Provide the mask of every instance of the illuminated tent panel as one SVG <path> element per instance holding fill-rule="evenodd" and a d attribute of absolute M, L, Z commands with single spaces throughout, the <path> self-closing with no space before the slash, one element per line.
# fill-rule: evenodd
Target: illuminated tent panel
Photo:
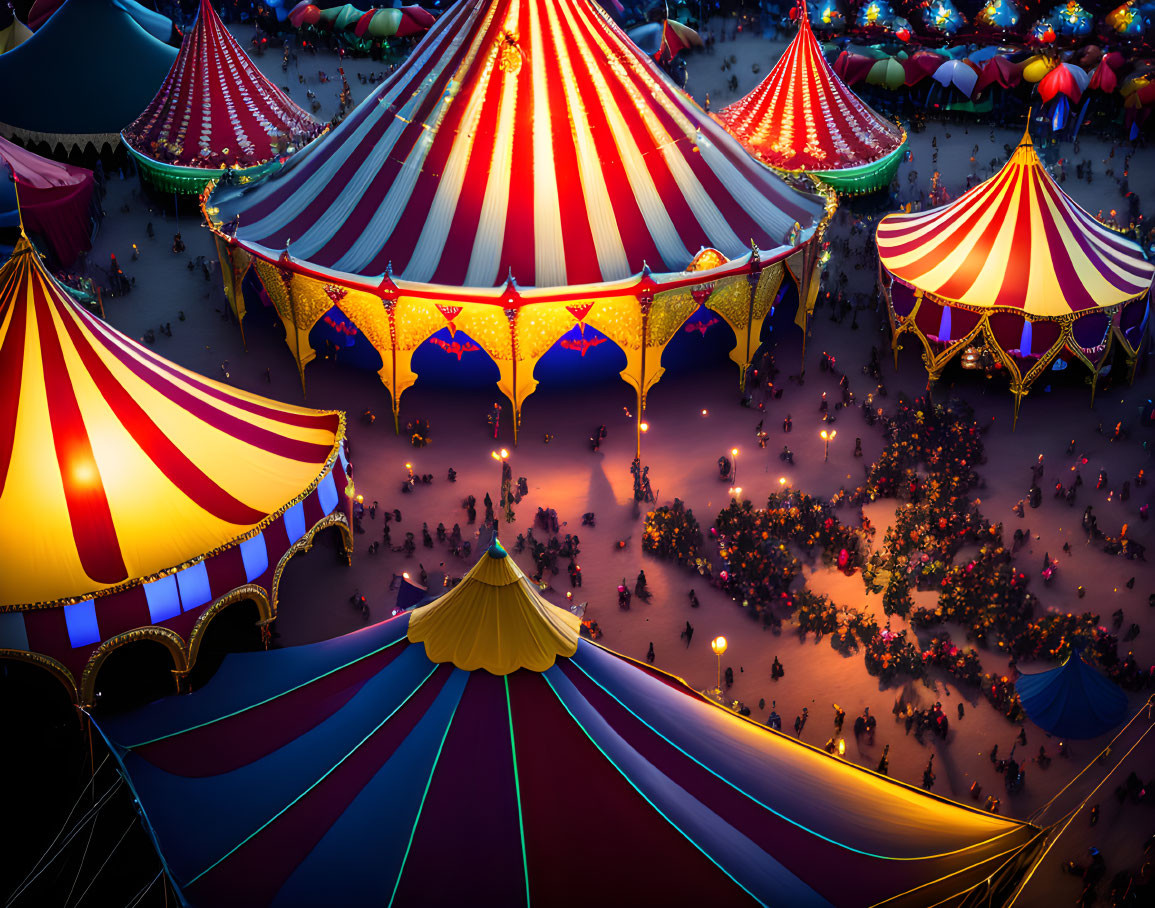
<path fill-rule="evenodd" d="M 391 392 L 396 420 L 400 395 L 414 380 L 412 351 L 439 329 L 461 327 L 498 364 L 501 390 L 513 403 L 515 432 L 523 400 L 536 388 L 535 363 L 566 332 L 587 320 L 628 352 L 624 377 L 639 393 L 639 412 L 649 388 L 661 376 L 661 349 L 699 305 L 691 289 L 720 286 L 723 280 L 750 281 L 750 291 L 786 257 L 806 251 L 811 265 L 796 272 L 811 280 L 815 241 L 830 201 L 792 187 L 749 155 L 734 138 L 663 77 L 653 62 L 590 0 L 486 0 L 458 3 L 445 13 L 404 63 L 341 123 L 277 172 L 249 186 L 220 185 L 206 201 L 233 306 L 243 315 L 238 281 L 250 265 L 256 269 L 283 322 L 300 371 L 315 355 L 308 341 L 309 329 L 335 304 L 382 355 L 381 379 Z"/>
<path fill-rule="evenodd" d="M 748 95 L 720 111 L 716 117 L 755 154 L 772 167 L 788 171 L 806 171 L 814 174 L 841 192 L 867 192 L 888 185 L 898 167 L 905 138 L 904 130 L 875 113 L 843 84 L 826 59 L 814 35 L 808 16 L 799 16 L 799 32 L 768 76 Z"/>
<path fill-rule="evenodd" d="M 91 695 L 92 658 L 105 655 L 123 636 L 153 637 L 171 648 L 180 670 L 193 660 L 196 640 L 186 643 L 206 609 L 236 591 L 258 602 L 266 619 L 274 615 L 281 565 L 292 551 L 307 546 L 318 526 L 337 524 L 348 534 L 343 414 L 284 405 L 211 381 L 162 359 L 82 309 L 49 275 L 24 238 L 0 275 L 0 539 L 6 563 L 0 579 L 0 654 L 31 653 L 54 661 L 57 672 Z"/>
<path fill-rule="evenodd" d="M 987 345 L 1009 373 L 1016 409 L 1034 381 L 1061 353 L 1082 361 L 1097 377 L 1116 341 L 1133 367 L 1142 337 L 1122 331 L 1123 314 L 1137 307 L 1126 316 L 1127 322 L 1144 321 L 1155 267 L 1144 259 L 1136 244 L 1097 221 L 1065 194 L 1042 165 L 1027 134 L 999 173 L 945 206 L 919 213 L 887 215 L 879 224 L 876 235 L 883 286 L 888 295 L 895 339 L 909 330 L 923 343 L 926 363 L 933 381 L 952 357 L 973 345 Z M 924 324 L 934 324 L 953 310 L 968 309 L 983 316 L 968 334 L 944 346 L 932 347 Z M 1076 330 L 1077 323 L 1086 317 L 1111 326 L 1111 331 Z M 914 292 L 912 309 L 899 312 L 899 286 Z M 1102 338 L 1088 348 L 1088 337 Z"/>
<path fill-rule="evenodd" d="M 145 178 L 163 190 L 199 193 L 224 167 L 239 170 L 241 178 L 255 176 L 280 156 L 308 142 L 324 128 L 261 73 L 227 31 L 208 0 L 201 0 L 198 17 L 192 30 L 185 36 L 180 53 L 152 102 L 122 134 L 128 148 L 140 162 Z"/>
<path fill-rule="evenodd" d="M 524 607 L 533 586 L 496 544 L 463 581 L 464 592 L 347 636 L 304 647 L 229 656 L 209 685 L 193 694 L 102 721 L 101 729 L 130 781 L 171 880 L 187 904 L 303 904 L 320 902 L 338 878 L 344 904 L 502 905 L 712 904 L 866 905 L 928 905 L 996 895 L 1029 860 L 1041 831 L 1024 823 L 943 800 L 840 760 L 721 708 L 677 680 L 577 637 L 575 617 L 543 601 Z M 452 658 L 419 632 L 425 612 L 441 613 L 435 635 L 454 640 Z M 531 659 L 507 673 L 493 673 L 506 654 Z M 508 638 L 495 625 L 510 620 L 536 620 Z M 537 669 L 524 664 L 546 650 L 551 656 Z"/>

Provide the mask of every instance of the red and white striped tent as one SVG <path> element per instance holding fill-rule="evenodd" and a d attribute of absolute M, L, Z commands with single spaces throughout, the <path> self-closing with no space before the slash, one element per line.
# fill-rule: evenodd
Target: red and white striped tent
<path fill-rule="evenodd" d="M 883 285 L 888 294 L 895 338 L 908 331 L 921 340 L 933 380 L 952 357 L 975 344 L 986 344 L 1010 377 L 1017 408 L 1033 381 L 1059 357 L 1081 360 L 1097 377 L 1116 341 L 1132 367 L 1145 337 L 1154 266 L 1144 258 L 1137 244 L 1094 218 L 1066 195 L 1041 162 L 1027 133 L 1004 167 L 994 176 L 947 205 L 923 212 L 889 214 L 879 224 L 876 237 Z"/>
<path fill-rule="evenodd" d="M 241 253 L 241 268 L 253 258 L 266 285 L 286 279 L 285 288 L 267 287 L 271 296 L 298 294 L 310 281 L 342 289 L 327 296 L 351 319 L 372 316 L 354 311 L 357 291 L 372 297 L 377 311 L 382 297 L 425 305 L 431 331 L 470 319 L 469 306 L 481 306 L 499 315 L 536 303 L 599 304 L 638 295 L 710 283 L 779 261 L 816 237 L 829 201 L 795 189 L 746 153 L 733 138 L 669 81 L 594 2 L 583 0 L 463 0 L 446 12 L 404 64 L 340 125 L 270 177 L 253 185 L 218 187 L 205 207 L 222 243 Z M 381 376 L 397 400 L 409 361 L 396 362 L 396 328 L 362 325 L 387 362 Z M 293 296 L 297 311 L 287 329 L 308 347 L 307 331 L 326 311 Z M 474 337 L 502 368 L 506 359 L 522 363 L 530 381 L 533 363 L 503 350 L 511 341 L 507 326 L 504 340 Z M 717 267 L 690 278 L 683 274 L 705 248 Z M 503 387 L 518 409 L 525 388 L 503 373 Z M 559 321 L 546 349 L 581 318 Z"/>
<path fill-rule="evenodd" d="M 283 565 L 292 554 L 307 547 L 320 527 L 338 526 L 351 552 L 347 464 L 343 451 L 344 415 L 277 403 L 204 378 L 167 361 L 108 326 L 76 303 L 45 269 L 30 243 L 23 236 L 0 274 L 0 492 L 0 657 L 28 660 L 53 670 L 83 706 L 92 702 L 96 672 L 106 656 L 123 643 L 150 638 L 169 648 L 178 674 L 192 667 L 202 634 L 215 614 L 235 601 L 253 600 L 264 619 L 275 617 L 277 589 Z"/>
<path fill-rule="evenodd" d="M 865 192 L 888 185 L 900 161 L 906 134 L 902 128 L 880 116 L 856 96 L 833 71 L 815 37 L 804 9 L 798 17 L 799 32 L 766 78 L 749 94 L 718 112 L 717 118 L 764 162 L 783 171 L 813 173 L 841 192 Z"/>
<path fill-rule="evenodd" d="M 181 49 L 157 95 L 135 121 L 121 132 L 123 139 L 145 169 L 146 176 L 166 189 L 181 188 L 170 184 L 182 177 L 198 193 L 214 172 L 226 168 L 247 169 L 257 167 L 308 143 L 324 128 L 259 71 L 219 19 L 209 0 L 201 0 L 198 17 L 192 30 L 184 38 Z"/>

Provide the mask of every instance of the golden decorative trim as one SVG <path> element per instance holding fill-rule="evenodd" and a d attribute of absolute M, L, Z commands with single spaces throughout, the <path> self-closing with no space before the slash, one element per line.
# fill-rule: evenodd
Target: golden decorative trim
<path fill-rule="evenodd" d="M 281 507 L 264 518 L 250 529 L 213 549 L 185 562 L 160 571 L 96 591 L 50 601 L 24 604 L 0 604 L 0 613 L 57 608 L 84 601 L 100 599 L 166 577 L 211 558 L 255 536 L 290 509 L 309 497 L 337 462 L 345 436 L 346 426 L 346 414 L 342 411 L 314 411 L 321 415 L 337 415 L 339 420 L 333 447 L 320 472 L 300 494 Z"/>
<path fill-rule="evenodd" d="M 188 671 L 193 670 L 204 636 L 211 621 L 228 606 L 247 600 L 253 601 L 257 606 L 261 623 L 271 621 L 273 617 L 269 596 L 265 589 L 255 584 L 246 584 L 231 591 L 218 598 L 199 615 L 189 636 L 187 651 L 187 661 Z"/>
<path fill-rule="evenodd" d="M 65 686 L 70 699 L 74 704 L 78 704 L 78 689 L 71 671 L 57 660 L 41 653 L 23 650 L 0 649 L 0 659 L 5 659 L 24 662 L 46 670 Z"/>
<path fill-rule="evenodd" d="M 123 645 L 147 640 L 159 643 L 165 647 L 173 657 L 174 665 L 173 673 L 178 676 L 186 674 L 188 670 L 187 657 L 184 641 L 176 631 L 166 627 L 155 625 L 148 625 L 119 634 L 101 643 L 91 655 L 83 670 L 79 693 L 80 701 L 79 705 L 83 708 L 91 708 L 95 702 L 95 688 L 98 671 L 110 654 Z"/>
<path fill-rule="evenodd" d="M 331 526 L 336 526 L 341 534 L 347 562 L 350 563 L 354 545 L 352 532 L 347 518 L 344 512 L 337 510 L 323 517 L 303 536 L 291 545 L 278 562 L 273 576 L 270 601 L 270 620 L 275 619 L 279 600 L 279 588 L 282 574 L 289 560 L 298 553 L 308 551 L 312 548 L 315 536 L 318 532 Z"/>

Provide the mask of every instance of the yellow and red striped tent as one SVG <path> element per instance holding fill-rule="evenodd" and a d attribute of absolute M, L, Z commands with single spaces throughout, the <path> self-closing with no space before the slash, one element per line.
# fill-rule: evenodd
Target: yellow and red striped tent
<path fill-rule="evenodd" d="M 190 655 L 192 629 L 205 608 L 243 586 L 271 613 L 275 608 L 274 573 L 290 548 L 322 523 L 343 523 L 348 530 L 343 415 L 277 403 L 204 378 L 167 361 L 87 312 L 49 275 L 27 238 L 21 238 L 11 259 L 0 271 L 0 518 L 0 546 L 6 565 L 0 573 L 0 656 L 26 651 L 54 659 L 70 676 L 87 667 L 94 650 L 122 633 L 152 627 L 168 630 L 178 670 Z"/>
<path fill-rule="evenodd" d="M 1027 133 L 1004 167 L 994 176 L 945 206 L 922 212 L 889 214 L 879 224 L 876 237 L 882 282 L 889 298 L 895 338 L 908 331 L 921 339 L 932 380 L 955 354 L 975 343 L 987 343 L 1009 374 L 1017 408 L 1032 382 L 1061 355 L 1083 361 L 1097 376 L 1116 340 L 1132 365 L 1146 331 L 1149 296 L 1155 267 L 1143 257 L 1137 244 L 1100 222 L 1066 195 L 1041 162 Z"/>

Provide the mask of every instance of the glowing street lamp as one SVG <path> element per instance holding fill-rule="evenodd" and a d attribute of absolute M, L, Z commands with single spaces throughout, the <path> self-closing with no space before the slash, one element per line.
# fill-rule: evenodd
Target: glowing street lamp
<path fill-rule="evenodd" d="M 736 486 L 737 478 L 738 459 L 739 451 L 736 447 L 731 450 L 733 461 L 733 474 L 732 479 Z"/>
<path fill-rule="evenodd" d="M 499 463 L 500 472 L 499 477 L 498 497 L 499 507 L 502 512 L 505 508 L 505 503 L 502 498 L 502 494 L 504 485 L 504 462 L 509 458 L 509 451 L 503 447 L 500 451 L 495 450 L 491 452 L 491 456 Z M 500 516 L 498 516 L 494 526 L 495 535 L 497 534 L 497 530 L 500 523 Z"/>
<path fill-rule="evenodd" d="M 721 658 L 728 646 L 725 636 L 719 636 L 710 641 L 710 646 L 717 659 L 717 680 L 716 693 L 721 697 Z"/>
<path fill-rule="evenodd" d="M 824 462 L 828 462 L 829 452 L 829 443 L 835 438 L 837 433 L 836 430 L 832 430 L 828 431 L 824 429 L 820 432 L 820 436 L 824 442 Z"/>

